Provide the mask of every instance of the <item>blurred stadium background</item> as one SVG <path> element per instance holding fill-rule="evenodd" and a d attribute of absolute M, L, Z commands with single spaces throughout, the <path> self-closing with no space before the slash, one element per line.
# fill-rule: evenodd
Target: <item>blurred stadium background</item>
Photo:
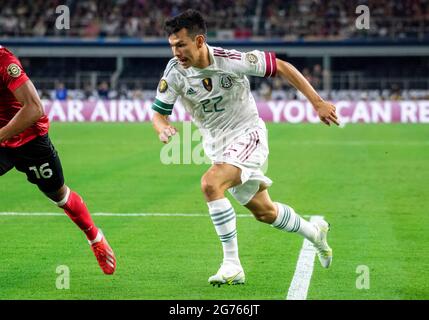
<path fill-rule="evenodd" d="M 9 215 L 0 216 L 2 257 L 0 277 L 0 299 L 284 299 L 294 270 L 303 239 L 277 233 L 251 219 L 238 219 L 242 260 L 249 281 L 247 286 L 221 289 L 207 287 L 206 279 L 220 263 L 220 247 L 199 189 L 199 180 L 207 166 L 161 166 L 159 157 L 161 146 L 149 124 L 95 123 L 61 123 L 72 121 L 149 121 L 151 104 L 160 78 L 172 53 L 161 27 L 165 19 L 188 8 L 200 9 L 208 21 L 208 44 L 245 51 L 256 49 L 275 51 L 279 57 L 294 64 L 324 97 L 337 103 L 344 122 L 360 122 L 341 129 L 303 124 L 269 124 L 271 153 L 268 174 L 275 182 L 271 190 L 273 199 L 283 199 L 305 215 L 324 213 L 333 226 L 331 239 L 335 254 L 333 268 L 327 271 L 315 266 L 308 299 L 429 299 L 429 259 L 425 245 L 429 240 L 428 206 L 429 70 L 429 0 L 336 1 L 332 0 L 201 0 L 197 1 L 175 0 L 0 0 L 0 44 L 12 50 L 20 59 L 27 73 L 36 85 L 54 123 L 50 134 L 61 155 L 68 183 L 82 194 L 92 212 L 131 213 L 142 212 L 181 213 L 201 213 L 201 217 L 172 218 L 160 217 L 144 218 L 94 216 L 103 228 L 118 257 L 118 272 L 113 278 L 105 278 L 98 269 L 84 240 L 72 224 L 53 216 L 31 216 L 35 212 L 59 212 L 17 171 L 2 177 L 0 187 L 0 211 L 29 214 L 25 217 Z M 302 117 L 296 116 L 305 108 L 304 98 L 282 80 L 252 77 L 250 82 L 258 104 L 264 109 L 268 120 L 293 123 L 316 120 L 307 113 Z M 54 285 L 56 265 L 70 265 L 72 272 L 72 290 L 57 290 Z M 371 290 L 358 290 L 356 284 L 356 266 L 367 265 L 371 273 Z M 356 28 L 356 7 L 366 4 L 370 11 L 370 29 Z M 60 29 L 55 26 L 64 11 L 56 11 L 63 4 L 70 10 L 70 29 Z M 98 111 L 96 117 L 83 113 L 85 108 Z M 234 203 L 237 213 L 249 213 Z M 45 239 L 46 230 L 59 230 Z M 123 108 L 118 113 L 111 111 L 116 107 Z"/>
<path fill-rule="evenodd" d="M 213 45 L 245 50 L 258 49 L 272 50 L 298 67 L 323 96 L 330 99 L 412 100 L 429 98 L 429 65 L 428 50 L 429 30 L 429 3 L 423 0 L 334 1 L 330 0 L 270 1 L 259 0 L 241 1 L 221 0 L 217 1 L 201 0 L 197 6 L 208 20 L 209 42 Z M 162 28 L 163 21 L 168 17 L 195 5 L 192 1 L 172 0 L 164 1 L 124 0 L 14 1 L 2 0 L 0 12 L 0 41 L 19 55 L 25 68 L 37 85 L 43 98 L 54 99 L 83 99 L 104 98 L 151 99 L 166 63 L 171 56 Z M 252 78 L 252 87 L 256 95 L 263 99 L 295 99 L 295 93 L 281 80 L 268 81 L 263 79 Z M 355 13 L 356 7 L 362 4 L 370 7 L 370 29 L 356 29 L 355 22 L 359 14 Z M 59 5 L 67 5 L 70 11 L 70 29 L 59 29 L 54 26 L 61 13 L 54 12 Z"/>

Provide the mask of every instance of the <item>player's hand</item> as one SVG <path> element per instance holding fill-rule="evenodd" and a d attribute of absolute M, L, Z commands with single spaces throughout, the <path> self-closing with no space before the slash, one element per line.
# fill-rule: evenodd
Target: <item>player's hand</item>
<path fill-rule="evenodd" d="M 175 127 L 171 126 L 167 126 L 160 132 L 159 137 L 160 141 L 164 143 L 165 144 L 169 142 L 171 137 L 177 133 L 177 129 Z"/>
<path fill-rule="evenodd" d="M 339 125 L 339 121 L 336 113 L 336 109 L 334 105 L 328 102 L 324 101 L 320 102 L 315 105 L 316 112 L 317 110 L 318 115 L 322 122 L 329 126 L 332 122 L 338 126 Z"/>

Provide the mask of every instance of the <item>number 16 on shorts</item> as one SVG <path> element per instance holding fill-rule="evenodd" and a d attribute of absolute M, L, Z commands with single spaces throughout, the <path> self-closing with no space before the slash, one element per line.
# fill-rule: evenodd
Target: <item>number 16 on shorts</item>
<path fill-rule="evenodd" d="M 39 166 L 41 167 L 37 168 L 37 166 L 28 167 L 30 171 L 34 171 L 35 174 L 37 179 L 48 179 L 52 177 L 53 173 L 53 172 L 49 167 L 49 163 L 45 163 Z"/>

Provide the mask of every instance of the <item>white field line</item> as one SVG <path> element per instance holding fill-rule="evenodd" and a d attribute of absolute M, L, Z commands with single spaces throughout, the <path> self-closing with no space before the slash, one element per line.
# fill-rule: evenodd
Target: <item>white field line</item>
<path fill-rule="evenodd" d="M 91 213 L 92 216 L 118 217 L 126 217 L 124 216 L 131 217 L 209 217 L 209 213 L 102 213 Z M 64 213 L 56 212 L 0 212 L 0 216 L 42 216 L 61 216 L 68 217 Z M 254 216 L 250 214 L 237 214 L 237 218 L 251 218 Z M 303 217 L 311 217 L 307 215 L 303 215 Z"/>
<path fill-rule="evenodd" d="M 301 250 L 299 256 L 295 272 L 288 291 L 286 298 L 286 300 L 306 300 L 314 266 L 316 251 L 311 242 L 306 239 L 304 239 L 303 245 Z M 324 218 L 321 216 L 311 216 L 310 222 L 314 222 L 317 218 L 318 219 Z"/>
<path fill-rule="evenodd" d="M 288 141 L 286 140 L 282 142 L 282 144 L 293 145 L 312 145 L 353 146 L 365 146 L 369 145 L 380 146 L 429 146 L 429 140 L 410 140 L 406 141 L 402 140 L 395 140 L 352 140 L 348 141 L 332 140 L 310 140 Z M 98 145 L 105 144 L 97 141 L 75 141 L 57 140 L 55 144 L 70 145 Z M 115 142 L 115 144 L 119 144 L 124 145 L 132 144 L 135 142 L 120 141 L 122 142 Z"/>
<path fill-rule="evenodd" d="M 418 140 L 410 141 L 381 140 L 356 140 L 346 141 L 324 140 L 319 141 L 315 140 L 302 140 L 300 141 L 288 141 L 290 142 L 285 141 L 285 144 L 298 145 L 325 145 L 330 146 L 328 145 L 337 146 L 366 146 L 370 145 L 377 146 L 429 146 L 429 141 Z"/>

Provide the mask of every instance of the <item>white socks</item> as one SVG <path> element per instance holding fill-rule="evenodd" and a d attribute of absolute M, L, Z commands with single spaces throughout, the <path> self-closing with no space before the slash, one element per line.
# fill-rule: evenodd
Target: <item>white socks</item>
<path fill-rule="evenodd" d="M 212 221 L 223 247 L 224 258 L 223 262 L 232 263 L 241 266 L 238 254 L 238 249 L 236 223 L 236 214 L 230 202 L 227 198 L 224 198 L 213 201 L 207 203 Z M 276 220 L 271 224 L 275 228 L 289 232 L 295 232 L 301 235 L 313 243 L 318 235 L 318 230 L 316 226 L 300 217 L 293 209 L 287 205 L 275 202 L 278 212 Z"/>
<path fill-rule="evenodd" d="M 95 239 L 93 240 L 88 240 L 89 244 L 91 245 L 93 244 L 101 241 L 103 237 L 103 235 L 100 229 L 99 229 L 97 233 L 97 235 Z"/>
<path fill-rule="evenodd" d="M 318 231 L 316 227 L 311 223 L 305 220 L 298 215 L 292 208 L 287 205 L 275 202 L 278 209 L 278 215 L 276 219 L 272 224 L 275 228 L 287 231 L 288 232 L 296 232 L 312 242 L 314 242 L 317 236 Z"/>
<path fill-rule="evenodd" d="M 210 215 L 216 231 L 223 246 L 224 260 L 222 261 L 240 265 L 238 253 L 237 235 L 236 226 L 236 215 L 234 210 L 230 202 L 226 197 L 221 199 L 215 200 L 207 203 L 209 210 Z"/>

